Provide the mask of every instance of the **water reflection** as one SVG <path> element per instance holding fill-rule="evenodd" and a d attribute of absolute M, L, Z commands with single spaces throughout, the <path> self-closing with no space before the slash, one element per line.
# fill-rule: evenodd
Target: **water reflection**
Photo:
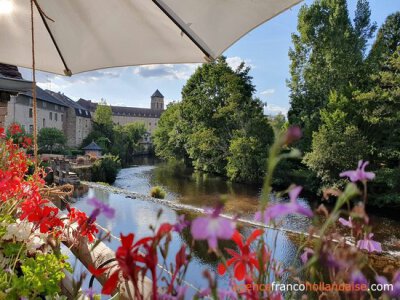
<path fill-rule="evenodd" d="M 167 192 L 167 199 L 184 204 L 198 207 L 211 206 L 222 197 L 227 197 L 226 210 L 233 214 L 238 214 L 250 218 L 257 209 L 259 200 L 260 187 L 232 183 L 218 177 L 195 172 L 180 165 L 169 165 L 150 160 L 140 162 L 145 164 L 121 170 L 114 185 L 121 188 L 141 194 L 148 195 L 152 186 L 161 185 Z M 93 208 L 88 206 L 85 200 L 94 196 L 110 205 L 116 209 L 116 215 L 114 220 L 108 220 L 102 216 L 96 221 L 102 226 L 111 231 L 114 235 L 134 233 L 137 239 L 152 233 L 149 226 L 167 222 L 174 223 L 177 219 L 178 215 L 184 213 L 187 219 L 193 219 L 197 214 L 188 211 L 176 210 L 166 206 L 138 198 L 134 199 L 100 188 L 82 188 L 77 194 L 77 202 L 73 205 L 90 214 Z M 188 267 L 187 280 L 199 287 L 203 287 L 208 284 L 202 275 L 203 269 L 216 270 L 216 258 L 208 252 L 207 242 L 193 242 L 190 238 L 189 232 L 187 230 L 180 234 L 174 232 L 167 263 L 174 262 L 176 253 L 183 243 L 193 250 L 193 263 Z M 300 263 L 297 258 L 298 247 L 293 237 L 281 231 L 269 230 L 266 234 L 267 245 L 273 250 L 274 258 L 282 263 L 284 268 L 295 267 Z M 377 216 L 371 216 L 372 222 L 380 226 L 375 226 L 376 237 L 385 242 L 391 239 L 398 241 L 400 233 L 400 224 L 396 221 Z M 310 219 L 300 215 L 290 215 L 279 221 L 281 227 L 302 231 L 306 231 L 310 224 Z M 239 230 L 246 238 L 253 228 L 241 226 Z M 221 286 L 229 285 L 227 276 L 217 277 Z M 220 247 L 236 248 L 232 241 L 221 242 Z M 113 239 L 109 245 L 114 250 L 120 245 L 119 241 Z M 299 203 L 306 206 L 310 204 L 304 199 L 299 199 Z M 158 221 L 157 217 L 160 209 L 164 212 Z M 189 298 L 193 295 L 194 291 L 190 289 Z"/>
<path fill-rule="evenodd" d="M 86 200 L 94 196 L 101 200 L 106 202 L 116 209 L 116 215 L 114 220 L 108 220 L 104 216 L 100 215 L 97 221 L 99 225 L 111 231 L 114 235 L 119 236 L 120 233 L 127 234 L 131 232 L 135 233 L 135 240 L 150 234 L 151 234 L 150 225 L 158 225 L 164 222 L 175 223 L 179 215 L 184 213 L 186 218 L 190 220 L 197 216 L 195 213 L 186 211 L 177 211 L 165 206 L 144 200 L 127 198 L 123 195 L 110 192 L 103 189 L 90 188 L 86 194 L 77 197 L 77 202 L 73 205 L 89 214 L 90 214 L 93 208 L 87 204 Z M 167 264 L 174 262 L 175 256 L 183 243 L 191 248 L 193 253 L 193 263 L 188 267 L 187 281 L 199 287 L 207 286 L 207 281 L 203 278 L 202 274 L 205 269 L 215 271 L 217 266 L 217 261 L 215 256 L 209 253 L 208 249 L 207 242 L 192 241 L 188 230 L 184 230 L 181 234 L 173 233 L 173 238 L 170 246 Z M 268 246 L 272 249 L 276 247 L 277 251 L 274 251 L 276 258 L 286 267 L 299 264 L 296 258 L 297 247 L 283 232 L 273 231 L 268 232 L 266 241 Z M 233 241 L 223 241 L 219 243 L 221 249 L 228 248 L 236 249 Z M 228 276 L 220 276 L 218 279 L 220 286 L 228 286 Z M 245 237 L 249 235 L 252 229 L 247 227 L 239 226 L 239 230 Z M 120 243 L 117 239 L 112 239 L 109 245 L 112 249 L 116 250 Z M 161 219 L 156 219 L 160 209 L 162 209 Z M 195 291 L 191 290 L 190 295 L 193 295 Z"/>
<path fill-rule="evenodd" d="M 138 157 L 135 162 L 136 166 L 131 168 L 121 170 L 114 185 L 118 187 L 143 194 L 148 195 L 152 186 L 159 185 L 163 187 L 167 193 L 167 200 L 176 201 L 183 204 L 199 207 L 212 206 L 222 197 L 226 198 L 225 211 L 231 214 L 238 214 L 243 217 L 252 219 L 252 215 L 256 212 L 258 207 L 261 187 L 256 185 L 250 185 L 234 183 L 228 181 L 220 177 L 197 172 L 180 164 L 169 164 L 145 157 Z M 375 235 L 375 239 L 383 244 L 385 249 L 400 252 L 400 223 L 398 217 L 398 211 L 392 218 L 388 218 L 388 212 L 380 213 L 375 209 L 370 208 L 368 211 Z M 306 231 L 310 224 L 310 220 L 304 216 L 294 215 L 290 215 L 282 220 L 279 225 L 285 228 L 302 231 Z M 305 206 L 311 206 L 314 204 L 302 198 L 298 201 Z"/>

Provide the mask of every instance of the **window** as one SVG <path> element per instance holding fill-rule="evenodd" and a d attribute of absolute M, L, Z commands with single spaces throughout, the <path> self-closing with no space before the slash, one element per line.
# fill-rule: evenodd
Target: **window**
<path fill-rule="evenodd" d="M 52 112 L 50 112 L 49 115 L 49 119 L 52 120 Z"/>
<path fill-rule="evenodd" d="M 42 103 L 42 107 L 45 108 L 47 107 L 47 104 L 44 100 Z"/>
<path fill-rule="evenodd" d="M 29 110 L 29 118 L 32 118 L 33 116 L 33 110 L 31 107 Z"/>
<path fill-rule="evenodd" d="M 55 105 L 55 110 L 58 110 L 59 109 L 58 105 Z"/>
<path fill-rule="evenodd" d="M 65 121 L 64 120 L 64 116 L 65 115 L 61 114 L 61 122 Z"/>
<path fill-rule="evenodd" d="M 43 120 L 42 127 L 45 128 L 46 126 L 46 121 L 44 117 Z"/>
<path fill-rule="evenodd" d="M 29 125 L 29 131 L 31 135 L 33 132 L 33 125 Z"/>
<path fill-rule="evenodd" d="M 32 106 L 33 104 L 33 99 L 31 98 L 29 98 L 29 106 Z"/>
<path fill-rule="evenodd" d="M 55 113 L 55 121 L 58 121 L 58 115 L 59 114 Z"/>
<path fill-rule="evenodd" d="M 149 126 L 151 126 L 151 122 L 149 122 Z"/>

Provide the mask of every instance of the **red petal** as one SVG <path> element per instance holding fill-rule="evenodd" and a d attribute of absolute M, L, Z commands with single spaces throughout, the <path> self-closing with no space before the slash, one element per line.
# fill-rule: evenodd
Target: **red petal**
<path fill-rule="evenodd" d="M 261 229 L 257 229 L 252 232 L 252 233 L 248 238 L 246 244 L 246 246 L 248 246 L 261 235 L 262 235 L 264 231 Z"/>
<path fill-rule="evenodd" d="M 185 245 L 182 245 L 182 246 L 178 252 L 177 252 L 175 260 L 176 260 L 176 269 L 178 270 L 180 269 L 182 265 L 186 263 L 186 249 Z"/>
<path fill-rule="evenodd" d="M 236 230 L 235 231 L 232 237 L 232 239 L 241 249 L 243 246 L 243 239 L 241 234 Z"/>
<path fill-rule="evenodd" d="M 121 239 L 122 247 L 126 248 L 130 248 L 132 245 L 134 239 L 134 235 L 135 234 L 131 233 L 126 236 L 125 236 L 121 234 Z"/>
<path fill-rule="evenodd" d="M 240 255 L 238 253 L 231 249 L 227 248 L 225 248 L 225 251 L 233 257 L 238 258 L 240 258 Z"/>
<path fill-rule="evenodd" d="M 160 238 L 164 235 L 168 233 L 172 230 L 173 226 L 171 224 L 167 223 L 163 223 L 160 227 L 158 231 L 156 236 L 159 238 Z"/>
<path fill-rule="evenodd" d="M 119 271 L 116 271 L 110 276 L 103 286 L 102 290 L 102 294 L 109 295 L 111 295 L 114 290 L 116 289 L 119 278 L 118 277 Z"/>
<path fill-rule="evenodd" d="M 88 269 L 90 272 L 92 274 L 97 277 L 98 276 L 104 273 L 108 268 L 102 268 L 96 269 L 94 266 L 90 265 L 89 264 Z"/>
<path fill-rule="evenodd" d="M 223 275 L 225 274 L 226 270 L 225 264 L 224 266 L 221 262 L 220 264 L 218 264 L 217 270 L 218 274 L 222 276 Z"/>
<path fill-rule="evenodd" d="M 144 238 L 143 238 L 136 242 L 134 246 L 137 247 L 143 244 L 145 244 L 153 239 L 152 237 L 146 237 Z"/>
<path fill-rule="evenodd" d="M 246 268 L 244 264 L 240 262 L 238 262 L 235 266 L 234 270 L 234 274 L 237 280 L 241 281 L 242 279 L 243 281 L 246 272 Z"/>
<path fill-rule="evenodd" d="M 226 264 L 229 268 L 229 266 L 238 259 L 235 258 L 232 258 L 228 260 L 227 260 Z"/>

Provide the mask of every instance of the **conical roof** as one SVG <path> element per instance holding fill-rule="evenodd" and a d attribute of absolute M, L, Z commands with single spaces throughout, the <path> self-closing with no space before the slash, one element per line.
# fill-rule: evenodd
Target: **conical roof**
<path fill-rule="evenodd" d="M 87 150 L 100 151 L 103 149 L 93 141 L 90 144 L 83 148 L 83 150 Z"/>
<path fill-rule="evenodd" d="M 164 97 L 158 89 L 153 93 L 154 94 L 150 97 L 155 97 L 164 98 Z"/>

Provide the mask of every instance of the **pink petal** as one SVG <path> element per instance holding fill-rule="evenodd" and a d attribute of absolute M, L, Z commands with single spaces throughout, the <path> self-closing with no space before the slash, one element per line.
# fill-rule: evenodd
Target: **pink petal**
<path fill-rule="evenodd" d="M 296 186 L 290 190 L 289 194 L 290 200 L 291 202 L 295 202 L 299 195 L 302 189 L 302 187 L 300 186 Z"/>
<path fill-rule="evenodd" d="M 202 240 L 207 239 L 208 235 L 207 229 L 210 218 L 208 217 L 199 217 L 192 222 L 191 231 L 193 238 L 197 240 Z"/>

